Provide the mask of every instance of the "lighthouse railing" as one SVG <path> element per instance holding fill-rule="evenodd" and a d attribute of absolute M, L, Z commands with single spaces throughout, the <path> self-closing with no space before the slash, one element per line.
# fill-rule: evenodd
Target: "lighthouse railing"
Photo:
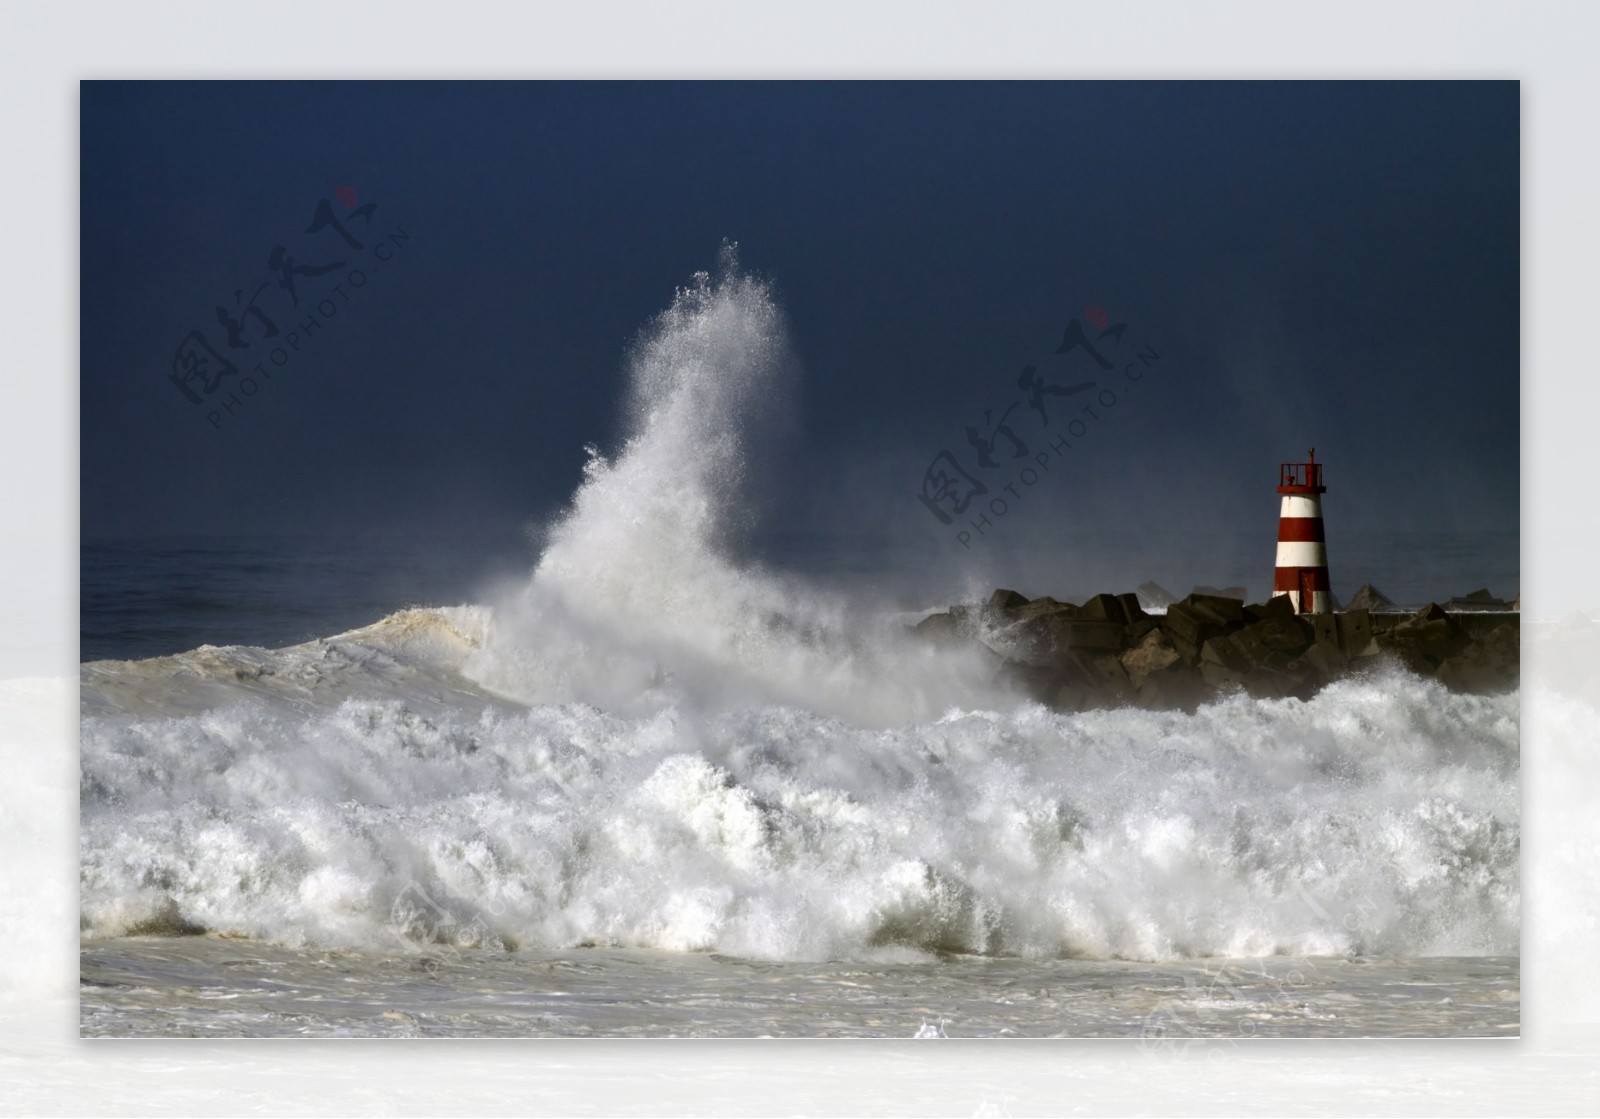
<path fill-rule="evenodd" d="M 1322 463 L 1281 463 L 1279 487 L 1322 487 Z"/>

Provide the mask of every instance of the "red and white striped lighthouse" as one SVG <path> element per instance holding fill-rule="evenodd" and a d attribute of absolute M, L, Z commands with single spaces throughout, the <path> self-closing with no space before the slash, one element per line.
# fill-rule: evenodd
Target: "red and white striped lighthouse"
<path fill-rule="evenodd" d="M 1306 463 L 1284 463 L 1280 465 L 1280 481 L 1276 491 L 1282 496 L 1273 596 L 1290 595 L 1297 613 L 1330 613 L 1332 602 L 1320 495 L 1326 491 L 1322 481 L 1322 466 L 1316 463 L 1313 447 Z"/>

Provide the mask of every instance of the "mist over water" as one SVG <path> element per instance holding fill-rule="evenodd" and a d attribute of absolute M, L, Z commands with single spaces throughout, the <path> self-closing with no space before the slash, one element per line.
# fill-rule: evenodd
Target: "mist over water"
<path fill-rule="evenodd" d="M 286 942 L 384 951 L 437 941 L 506 949 L 600 944 L 800 960 L 867 956 L 927 960 L 942 952 L 1154 958 L 1267 954 L 1515 954 L 1518 942 L 1518 696 L 1468 697 L 1389 668 L 1336 684 L 1309 701 L 1230 698 L 1190 714 L 1121 710 L 1058 715 L 992 684 L 992 665 L 910 640 L 902 618 L 740 559 L 739 537 L 750 516 L 751 451 L 795 367 L 771 288 L 726 255 L 717 274 L 698 276 L 641 336 L 632 356 L 628 435 L 613 457 L 595 451 L 525 584 L 475 606 L 407 610 L 362 629 L 281 650 L 206 647 L 180 656 L 85 665 L 83 686 L 81 915 L 87 936 L 208 930 Z"/>
<path fill-rule="evenodd" d="M 642 337 L 631 360 L 631 430 L 614 462 L 591 447 L 583 484 L 551 536 L 526 589 L 496 605 L 489 641 L 466 670 L 487 688 L 524 702 L 588 701 L 615 711 L 655 710 L 669 704 L 695 708 L 782 703 L 877 724 L 932 717 L 955 705 L 997 701 L 1004 693 L 985 685 L 989 672 L 973 657 L 938 653 L 907 639 L 902 623 L 871 616 L 815 587 L 733 559 L 733 543 L 750 512 L 743 490 L 750 464 L 747 440 L 770 425 L 793 366 L 783 319 L 765 282 L 740 273 L 732 249 L 725 249 L 719 275 L 699 274 Z"/>

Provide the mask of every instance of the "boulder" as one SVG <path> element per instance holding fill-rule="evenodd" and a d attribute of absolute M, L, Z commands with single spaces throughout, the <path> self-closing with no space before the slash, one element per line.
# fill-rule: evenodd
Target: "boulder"
<path fill-rule="evenodd" d="M 1163 670 L 1182 659 L 1167 635 L 1160 628 L 1153 628 L 1144 634 L 1139 643 L 1122 654 L 1119 660 L 1135 689 L 1152 673 Z"/>

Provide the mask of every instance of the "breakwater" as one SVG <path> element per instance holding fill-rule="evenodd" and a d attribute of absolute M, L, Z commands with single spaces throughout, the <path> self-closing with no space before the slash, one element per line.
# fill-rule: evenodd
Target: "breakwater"
<path fill-rule="evenodd" d="M 921 620 L 914 628 L 919 637 L 943 646 L 980 646 L 997 675 L 1059 711 L 1122 706 L 1188 710 L 1235 689 L 1259 698 L 1308 697 L 1335 679 L 1395 661 L 1456 691 L 1490 694 L 1516 689 L 1520 674 L 1520 616 L 1515 612 L 1449 611 L 1433 603 L 1414 613 L 1383 613 L 1357 609 L 1338 613 L 1296 614 L 1287 596 L 1249 605 L 1242 598 L 1196 593 L 1169 605 L 1163 613 L 1145 611 L 1136 593 L 1098 594 L 1080 604 L 999 589 L 985 603 L 959 605 Z"/>

